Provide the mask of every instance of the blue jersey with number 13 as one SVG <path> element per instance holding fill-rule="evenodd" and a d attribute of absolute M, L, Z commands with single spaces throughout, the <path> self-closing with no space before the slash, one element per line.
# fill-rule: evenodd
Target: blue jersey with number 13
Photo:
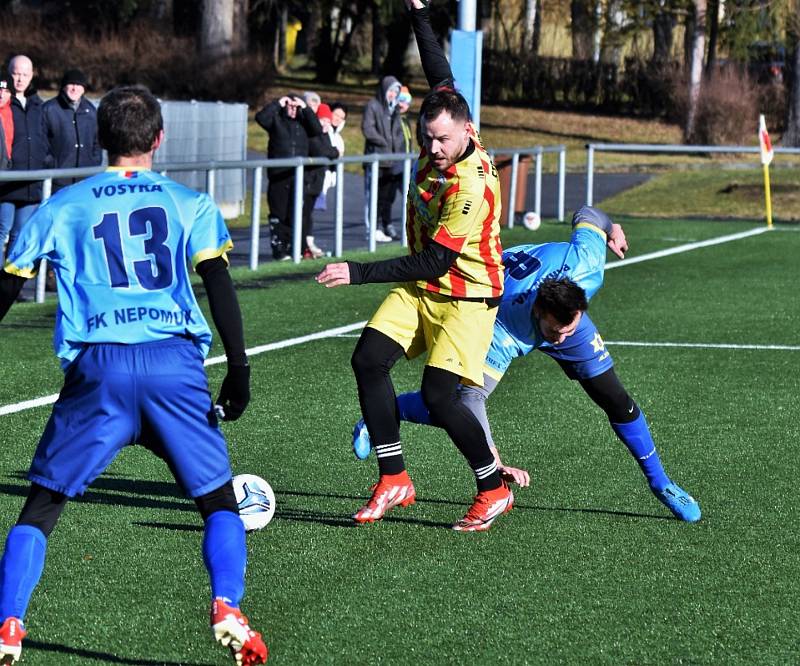
<path fill-rule="evenodd" d="M 224 255 L 233 246 L 221 214 L 208 195 L 195 192 L 155 172 L 141 168 L 111 167 L 107 171 L 60 191 L 40 207 L 23 228 L 7 258 L 6 271 L 26 278 L 35 275 L 37 260 L 45 257 L 55 270 L 59 298 L 54 337 L 54 350 L 64 366 L 75 358 L 85 343 L 113 343 L 134 344 L 166 339 L 178 335 L 191 338 L 203 356 L 207 355 L 212 335 L 197 303 L 189 281 L 188 261 L 194 266 L 206 259 Z"/>

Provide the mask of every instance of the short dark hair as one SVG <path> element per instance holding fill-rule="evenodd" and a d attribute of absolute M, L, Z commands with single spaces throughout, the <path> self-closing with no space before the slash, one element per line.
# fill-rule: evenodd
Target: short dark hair
<path fill-rule="evenodd" d="M 587 311 L 588 303 L 584 289 L 568 278 L 547 278 L 540 284 L 535 302 L 535 306 L 540 314 L 550 314 L 562 325 L 570 324 L 574 320 L 576 313 Z"/>
<path fill-rule="evenodd" d="M 113 89 L 103 97 L 99 105 L 97 117 L 98 127 L 98 139 L 101 147 L 108 151 L 110 161 L 117 157 L 127 157 L 145 154 L 151 150 L 154 142 L 164 125 L 159 102 L 145 86 L 121 86 Z"/>
<path fill-rule="evenodd" d="M 460 93 L 450 88 L 437 88 L 426 95 L 422 103 L 419 116 L 420 120 L 430 121 L 435 119 L 444 111 L 448 112 L 453 120 L 468 121 L 472 118 L 467 100 Z"/>
<path fill-rule="evenodd" d="M 337 109 L 342 109 L 347 116 L 348 112 L 348 107 L 345 103 L 338 101 L 334 101 L 330 106 L 331 110 L 333 111 Z"/>

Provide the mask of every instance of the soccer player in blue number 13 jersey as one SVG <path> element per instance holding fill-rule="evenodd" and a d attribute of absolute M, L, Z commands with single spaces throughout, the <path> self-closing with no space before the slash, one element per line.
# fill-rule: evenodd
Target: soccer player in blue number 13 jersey
<path fill-rule="evenodd" d="M 515 358 L 524 356 L 537 349 L 557 361 L 569 378 L 578 381 L 583 389 L 606 414 L 613 430 L 637 461 L 653 493 L 678 519 L 694 523 L 702 517 L 698 503 L 666 475 L 644 416 L 617 377 L 610 354 L 594 324 L 586 312 L 589 300 L 602 286 L 607 246 L 621 258 L 628 247 L 622 228 L 596 207 L 584 206 L 573 215 L 570 243 L 559 242 L 523 245 L 506 250 L 502 256 L 505 267 L 504 293 L 494 327 L 493 339 L 485 361 L 483 387 L 461 385 L 459 397 L 482 424 L 504 480 L 526 486 L 530 475 L 524 470 L 502 465 L 488 423 L 485 402 Z M 432 420 L 419 392 L 399 395 L 397 402 L 401 420 L 431 425 Z M 366 459 L 371 447 L 369 434 L 362 418 L 356 426 L 353 435 L 353 447 L 357 457 Z"/>
<path fill-rule="evenodd" d="M 18 661 L 26 631 L 22 622 L 32 593 L 43 571 L 47 541 L 68 498 L 84 492 L 124 446 L 137 442 L 165 459 L 182 489 L 194 499 L 204 521 L 202 552 L 211 582 L 211 627 L 216 641 L 229 648 L 240 664 L 264 664 L 268 651 L 260 635 L 251 629 L 238 607 L 244 591 L 246 556 L 244 528 L 238 514 L 227 448 L 216 417 L 235 421 L 249 403 L 249 376 L 240 310 L 227 267 L 227 253 L 233 245 L 221 215 L 207 194 L 199 194 L 151 170 L 153 154 L 164 138 L 160 103 L 143 87 L 125 87 L 112 90 L 102 99 L 98 111 L 98 137 L 112 164 L 105 172 L 58 192 L 38 209 L 15 242 L 0 277 L 0 319 L 4 316 L 27 278 L 34 276 L 40 259 L 46 258 L 55 270 L 59 297 L 53 345 L 65 372 L 65 382 L 34 455 L 28 476 L 32 486 L 17 522 L 8 533 L 0 569 L 0 663 Z M 203 280 L 213 318 L 227 355 L 228 368 L 215 409 L 210 396 L 203 362 L 212 337 L 191 288 L 187 266 L 189 260 Z"/>

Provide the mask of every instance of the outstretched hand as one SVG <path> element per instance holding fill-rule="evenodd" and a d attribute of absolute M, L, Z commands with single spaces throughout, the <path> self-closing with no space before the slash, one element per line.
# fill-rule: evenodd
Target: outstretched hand
<path fill-rule="evenodd" d="M 527 470 L 501 465 L 498 468 L 498 472 L 503 480 L 508 483 L 515 483 L 522 487 L 528 487 L 530 484 L 530 476 Z"/>
<path fill-rule="evenodd" d="M 338 286 L 349 285 L 351 282 L 349 266 L 346 262 L 328 264 L 315 278 L 317 282 L 329 288 Z"/>
<path fill-rule="evenodd" d="M 625 253 L 628 249 L 628 244 L 623 230 L 620 224 L 613 223 L 611 232 L 608 236 L 607 244 L 609 249 L 617 256 L 624 259 Z"/>
<path fill-rule="evenodd" d="M 250 365 L 238 366 L 229 364 L 227 373 L 223 381 L 215 406 L 217 416 L 224 421 L 236 421 L 245 410 L 250 400 L 250 389 L 249 385 L 250 373 Z"/>

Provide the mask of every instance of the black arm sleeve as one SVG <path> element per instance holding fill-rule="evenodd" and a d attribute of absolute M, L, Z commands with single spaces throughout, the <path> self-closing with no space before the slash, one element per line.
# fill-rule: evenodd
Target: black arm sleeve
<path fill-rule="evenodd" d="M 441 46 L 437 40 L 430 24 L 429 9 L 427 7 L 420 9 L 414 9 L 410 11 L 412 25 L 415 34 L 422 65 L 429 85 L 432 89 L 444 86 L 454 88 L 454 81 L 452 71 Z"/>
<path fill-rule="evenodd" d="M 436 242 L 430 242 L 426 248 L 420 253 L 376 262 L 362 263 L 348 261 L 351 284 L 381 283 L 390 282 L 401 282 L 421 280 L 431 280 L 443 276 L 460 254 Z"/>
<path fill-rule="evenodd" d="M 202 280 L 207 293 L 212 317 L 224 347 L 228 364 L 239 366 L 247 365 L 241 313 L 235 290 L 225 260 L 220 257 L 204 260 L 197 264 L 196 269 Z"/>
<path fill-rule="evenodd" d="M 6 272 L 3 269 L 0 273 L 0 320 L 2 320 L 14 302 L 22 288 L 26 279 Z"/>

